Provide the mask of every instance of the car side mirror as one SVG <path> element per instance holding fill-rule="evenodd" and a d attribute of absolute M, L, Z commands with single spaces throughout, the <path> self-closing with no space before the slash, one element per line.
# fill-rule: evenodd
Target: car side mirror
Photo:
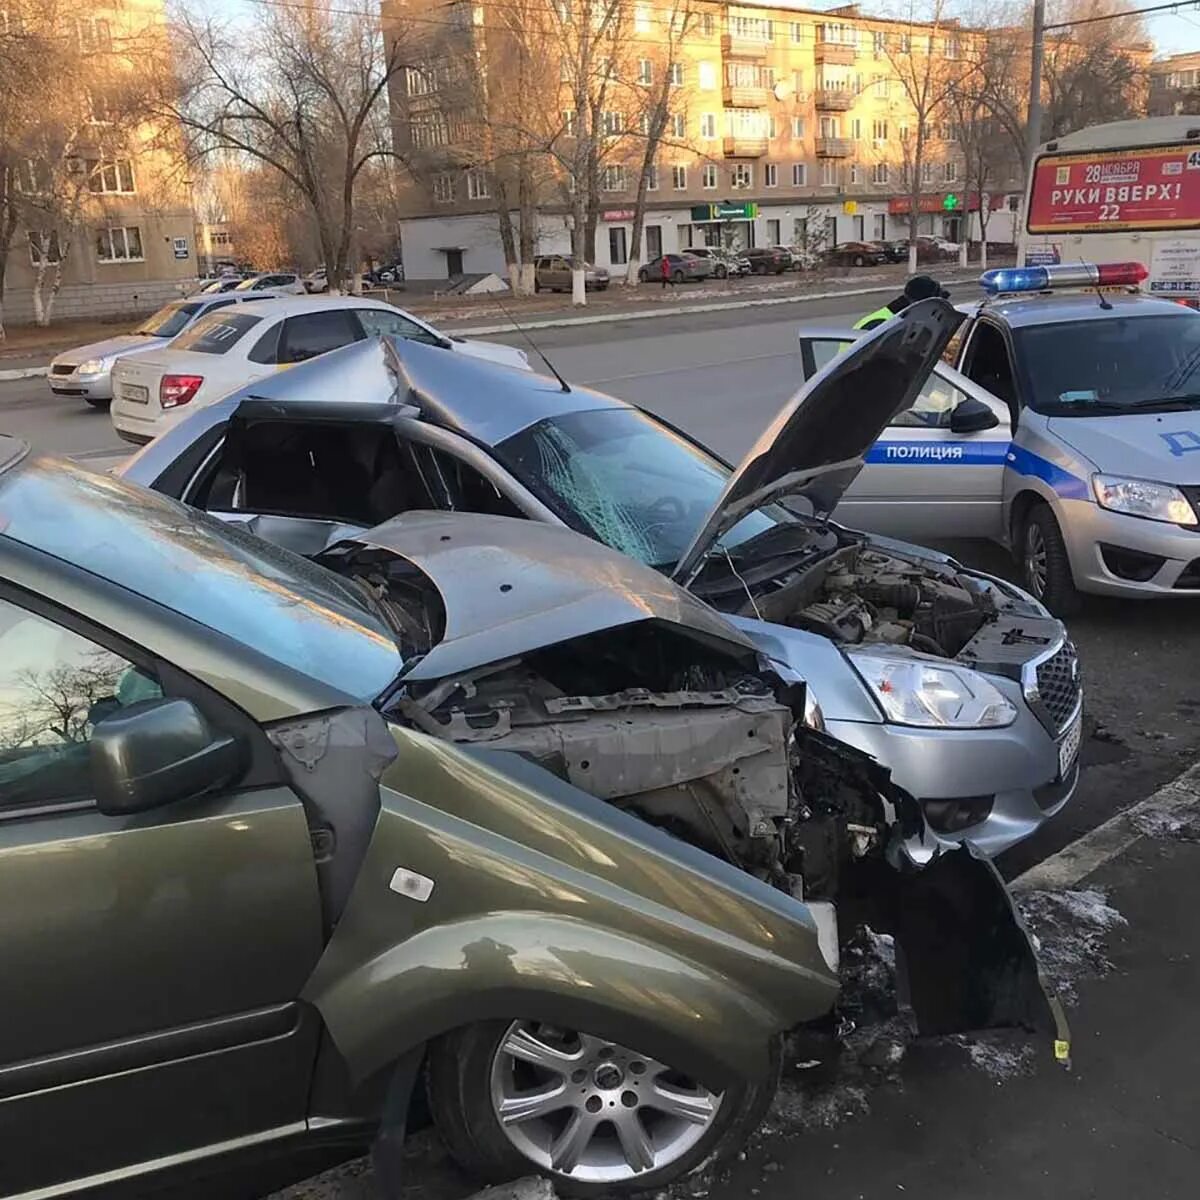
<path fill-rule="evenodd" d="M 89 745 L 91 786 L 100 812 L 115 816 L 142 812 L 173 802 L 191 799 L 236 780 L 243 772 L 247 761 L 243 747 L 236 738 L 213 731 L 205 718 L 192 702 L 184 699 L 153 699 L 132 704 L 110 715 L 95 726 Z"/>
<path fill-rule="evenodd" d="M 973 397 L 967 396 L 950 413 L 950 432 L 963 434 L 981 432 L 998 426 L 1000 422 L 993 410 L 985 403 Z"/>

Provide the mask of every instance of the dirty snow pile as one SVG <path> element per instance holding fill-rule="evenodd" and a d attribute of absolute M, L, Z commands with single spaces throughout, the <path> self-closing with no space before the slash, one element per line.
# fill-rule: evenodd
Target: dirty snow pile
<path fill-rule="evenodd" d="M 1185 808 L 1172 811 L 1152 810 L 1137 814 L 1132 819 L 1134 825 L 1143 835 L 1153 838 L 1192 842 L 1200 843 L 1200 813 L 1194 808 Z"/>

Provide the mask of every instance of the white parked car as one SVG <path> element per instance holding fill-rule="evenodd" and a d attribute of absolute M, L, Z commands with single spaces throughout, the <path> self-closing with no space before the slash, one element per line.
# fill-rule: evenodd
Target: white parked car
<path fill-rule="evenodd" d="M 277 272 L 275 273 L 262 273 L 248 277 L 239 282 L 233 290 L 241 292 L 246 291 L 269 291 L 279 294 L 305 295 L 308 291 L 302 278 L 297 274 L 289 272 Z"/>
<path fill-rule="evenodd" d="M 120 437 L 133 443 L 144 444 L 197 409 L 255 380 L 328 351 L 372 336 L 393 335 L 525 370 L 531 369 L 524 351 L 504 345 L 447 336 L 408 313 L 385 303 L 360 297 L 287 297 L 227 309 L 202 319 L 156 353 L 118 360 L 113 370 L 112 424 Z"/>
<path fill-rule="evenodd" d="M 62 352 L 51 361 L 47 377 L 49 390 L 56 395 L 78 396 L 94 407 L 107 407 L 112 398 L 112 370 L 117 358 L 145 354 L 162 348 L 197 321 L 215 310 L 250 302 L 263 303 L 276 297 L 274 292 L 242 292 L 201 292 L 187 299 L 169 303 L 139 324 L 133 331 Z"/>

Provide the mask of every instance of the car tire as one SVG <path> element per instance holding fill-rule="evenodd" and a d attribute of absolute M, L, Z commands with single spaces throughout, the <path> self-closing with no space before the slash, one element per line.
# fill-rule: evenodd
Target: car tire
<path fill-rule="evenodd" d="M 677 269 L 673 272 L 672 277 L 674 283 L 678 284 L 684 282 L 685 277 L 684 273 L 681 269 Z"/>
<path fill-rule="evenodd" d="M 589 1197 L 663 1189 L 702 1166 L 733 1156 L 760 1123 L 774 1095 L 779 1078 L 779 1047 L 772 1047 L 771 1070 L 763 1081 L 735 1083 L 718 1096 L 716 1111 L 697 1124 L 638 1102 L 638 1094 L 627 1085 L 639 1077 L 647 1091 L 655 1079 L 674 1073 L 624 1048 L 535 1022 L 501 1020 L 477 1023 L 439 1039 L 429 1050 L 427 1085 L 431 1113 L 447 1148 L 460 1167 L 483 1182 L 496 1184 L 536 1173 L 550 1177 L 560 1195 Z M 649 1131 L 639 1115 L 628 1116 L 644 1134 L 656 1161 L 639 1169 L 618 1166 L 618 1177 L 586 1178 L 589 1152 L 625 1153 L 616 1133 L 616 1122 L 602 1124 L 595 1139 L 582 1146 L 582 1160 L 570 1173 L 552 1165 L 551 1151 L 574 1112 L 595 1111 L 590 1104 L 604 1105 L 598 1073 L 608 1067 L 626 1077 L 609 1091 L 625 1086 L 619 1098 L 634 1097 L 625 1110 L 645 1111 L 655 1121 Z M 556 1111 L 502 1126 L 497 1111 L 512 1078 L 514 1095 L 529 1090 L 518 1085 L 514 1071 L 535 1077 L 557 1073 L 535 1068 L 505 1052 L 506 1041 L 522 1035 L 578 1048 L 578 1053 L 588 1054 L 584 1087 L 590 1092 L 577 1108 L 565 1105 Z M 706 1095 L 698 1085 L 675 1084 L 696 1098 Z M 574 1098 L 573 1084 L 564 1073 L 563 1078 Z M 633 1072 L 640 1062 L 644 1071 L 637 1077 Z"/>
<path fill-rule="evenodd" d="M 111 399 L 107 398 L 91 397 L 84 397 L 87 404 L 91 407 L 97 409 L 108 409 L 111 404 Z"/>
<path fill-rule="evenodd" d="M 1076 586 L 1062 533 L 1053 512 L 1044 502 L 1038 501 L 1027 511 L 1019 531 L 1017 554 L 1023 586 L 1057 616 L 1065 618 L 1079 613 L 1084 599 Z"/>
<path fill-rule="evenodd" d="M 717 279 L 724 279 L 728 276 L 728 271 L 726 267 L 722 265 L 718 265 L 715 269 L 713 273 Z"/>
<path fill-rule="evenodd" d="M 535 278 L 534 286 L 534 290 L 535 294 L 539 294 L 543 290 L 543 286 Z"/>
<path fill-rule="evenodd" d="M 854 256 L 852 266 L 861 268 L 866 265 L 865 258 L 861 255 Z"/>
<path fill-rule="evenodd" d="M 641 269 L 638 273 L 638 279 L 640 283 L 644 283 L 648 282 L 648 274 L 645 269 Z"/>

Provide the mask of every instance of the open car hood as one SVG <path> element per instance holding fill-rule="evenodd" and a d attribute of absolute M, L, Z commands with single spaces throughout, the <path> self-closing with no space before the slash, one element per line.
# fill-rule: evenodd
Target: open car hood
<path fill-rule="evenodd" d="M 444 607 L 444 633 L 435 645 L 402 673 L 406 681 L 438 680 L 590 634 L 645 621 L 658 621 L 684 627 L 695 636 L 718 643 L 752 663 L 758 659 L 753 643 L 722 616 L 654 570 L 568 529 L 509 517 L 432 512 L 409 512 L 332 547 L 317 560 L 338 570 L 338 559 L 366 548 L 383 550 L 412 564 L 434 584 Z"/>
<path fill-rule="evenodd" d="M 916 303 L 854 343 L 805 384 L 783 408 L 730 477 L 709 516 L 679 560 L 672 577 L 687 586 L 719 538 L 747 514 L 767 504 L 791 497 L 804 497 L 818 516 L 830 513 L 863 466 L 865 453 L 895 416 L 911 407 L 963 317 L 945 300 L 933 299 Z"/>

